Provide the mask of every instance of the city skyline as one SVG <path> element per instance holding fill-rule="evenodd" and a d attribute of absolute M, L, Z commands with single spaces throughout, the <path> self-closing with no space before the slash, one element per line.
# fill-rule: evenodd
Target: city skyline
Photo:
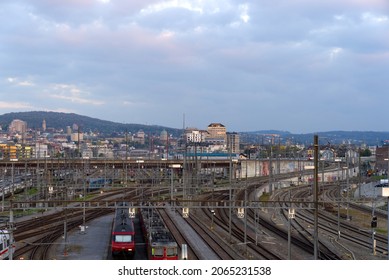
<path fill-rule="evenodd" d="M 0 38 L 2 42 L 0 60 L 3 66 L 0 72 L 1 97 L 0 114 L 25 111 L 45 111 L 68 112 L 120 123 L 134 123 L 182 128 L 183 120 L 188 127 L 205 127 L 211 122 L 221 122 L 232 131 L 277 130 L 304 133 L 339 130 L 348 131 L 389 131 L 382 120 L 386 119 L 386 110 L 376 110 L 379 104 L 387 104 L 389 100 L 385 90 L 389 85 L 385 75 L 389 67 L 388 45 L 389 5 L 385 0 L 310 1 L 306 0 L 284 1 L 156 1 L 89 0 L 79 1 L 6 1 L 0 3 L 1 17 Z"/>

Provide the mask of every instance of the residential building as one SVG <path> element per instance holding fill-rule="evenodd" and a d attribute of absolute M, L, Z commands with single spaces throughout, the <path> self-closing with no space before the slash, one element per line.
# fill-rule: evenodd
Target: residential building
<path fill-rule="evenodd" d="M 19 133 L 23 134 L 26 133 L 27 129 L 27 122 L 17 119 L 16 119 L 12 121 L 9 127 L 9 132 L 12 133 Z"/>
<path fill-rule="evenodd" d="M 227 139 L 227 150 L 232 153 L 239 153 L 240 151 L 240 138 L 238 133 L 234 132 L 228 132 L 226 133 Z"/>
<path fill-rule="evenodd" d="M 133 140 L 133 141 L 142 145 L 146 144 L 145 143 L 145 132 L 142 130 L 140 130 L 134 135 Z"/>
<path fill-rule="evenodd" d="M 219 123 L 212 123 L 208 126 L 207 130 L 209 139 L 210 138 L 223 138 L 225 141 L 226 139 L 226 128 L 223 124 Z"/>
<path fill-rule="evenodd" d="M 71 141 L 77 142 L 81 141 L 79 142 L 83 141 L 83 133 L 79 133 L 75 132 L 77 133 L 72 133 L 71 136 Z"/>
<path fill-rule="evenodd" d="M 49 156 L 48 144 L 37 143 L 35 145 L 35 157 L 38 158 L 44 158 Z"/>
<path fill-rule="evenodd" d="M 185 131 L 185 139 L 187 143 L 203 143 L 208 135 L 208 132 L 204 130 L 200 130 L 196 128 L 187 128 Z"/>

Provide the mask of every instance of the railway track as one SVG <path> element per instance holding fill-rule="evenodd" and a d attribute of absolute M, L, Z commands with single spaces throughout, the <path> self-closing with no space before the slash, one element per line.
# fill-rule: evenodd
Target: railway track
<path fill-rule="evenodd" d="M 282 259 L 286 256 L 272 250 L 271 246 L 267 246 L 257 242 L 258 226 L 285 242 L 287 238 L 287 232 L 284 227 L 280 227 L 274 224 L 268 215 L 262 215 L 261 211 L 257 212 L 248 207 L 246 222 L 233 216 L 231 234 L 229 236 L 229 214 L 227 208 L 203 208 L 190 212 L 198 214 L 190 216 L 187 221 L 204 239 L 210 248 L 219 254 L 219 259 L 244 259 L 249 257 L 259 259 Z M 52 244 L 63 235 L 64 217 L 64 212 L 60 211 L 56 214 L 46 214 L 41 217 L 36 216 L 33 220 L 34 226 L 39 226 L 38 230 L 29 227 L 32 221 L 18 222 L 15 234 L 16 240 L 25 240 L 25 250 L 31 252 L 32 258 L 42 259 L 48 256 L 44 251 L 45 244 Z M 292 237 L 292 244 L 300 248 L 308 253 L 312 253 L 312 233 L 307 230 L 307 224 L 312 224 L 312 213 L 307 210 L 304 218 L 302 213 L 298 213 L 299 221 L 292 222 L 295 233 Z M 112 197 L 119 196 L 130 201 L 141 200 L 152 198 L 156 193 L 155 188 L 142 186 L 141 192 L 136 188 L 129 192 L 122 189 L 113 194 L 105 194 L 104 200 L 108 200 Z M 168 216 L 161 208 L 160 213 L 173 232 L 178 244 L 190 244 L 189 240 L 176 228 L 173 221 L 169 220 Z M 279 216 L 286 222 L 288 214 L 284 211 L 289 208 L 287 195 L 281 193 L 273 197 L 274 202 L 278 202 Z M 68 230 L 78 226 L 84 222 L 76 217 L 82 216 L 80 210 L 68 211 L 66 215 Z M 324 243 L 320 243 L 320 258 L 325 259 L 339 259 L 338 255 L 330 249 L 326 247 Z M 268 178 L 261 178 L 256 180 L 250 180 L 246 183 L 247 191 L 250 193 L 268 182 Z M 312 194 L 302 187 L 299 193 L 294 195 L 294 199 L 303 201 Z M 228 192 L 224 188 L 215 199 L 212 193 L 212 200 L 219 201 L 229 200 Z M 88 210 L 84 219 L 93 219 L 104 214 L 93 210 Z M 241 192 L 235 191 L 235 202 L 243 201 L 243 187 Z M 199 259 L 199 255 L 192 249 L 188 247 L 190 259 Z M 170 189 L 158 187 L 158 195 L 166 195 Z M 16 253 L 23 257 L 27 254 L 19 247 Z M 238 248 L 246 248 L 245 252 L 236 253 Z M 39 249 L 31 249 L 37 244 L 41 245 Z M 234 242 L 226 242 L 228 238 L 233 238 Z M 210 199 L 210 193 L 203 199 Z M 284 174 L 281 178 L 287 178 L 288 174 Z M 215 215 L 211 214 L 210 210 L 214 210 Z M 95 218 L 92 213 L 98 213 Z M 324 225 L 319 228 L 324 231 Z M 214 228 L 210 229 L 211 222 Z"/>
<path fill-rule="evenodd" d="M 82 209 L 69 209 L 65 208 L 49 214 L 43 214 L 40 216 L 35 216 L 31 219 L 15 223 L 16 229 L 14 232 L 14 239 L 22 246 L 17 246 L 14 256 L 15 259 L 47 259 L 51 248 L 64 234 L 65 222 L 67 231 L 71 230 L 78 227 L 84 223 L 92 220 L 110 213 L 114 211 L 111 209 L 85 209 L 85 217 Z M 121 191 L 113 191 L 95 198 L 95 200 L 116 200 L 118 195 L 122 196 L 124 191 L 120 190 Z M 127 196 L 133 196 L 130 192 Z"/>
<path fill-rule="evenodd" d="M 191 243 L 189 239 L 179 230 L 177 226 L 167 213 L 165 209 L 159 209 L 158 211 L 160 215 L 169 229 L 177 243 L 180 249 L 182 249 L 182 244 L 189 244 Z M 198 260 L 200 259 L 199 254 L 195 251 L 189 246 L 188 247 L 188 259 L 191 260 Z"/>
<path fill-rule="evenodd" d="M 233 249 L 226 245 L 224 241 L 220 239 L 220 237 L 216 235 L 212 228 L 209 227 L 210 224 L 207 224 L 194 215 L 190 215 L 192 216 L 187 219 L 188 224 L 190 224 L 209 246 L 221 260 L 225 260 L 242 259 Z M 202 213 L 206 212 L 203 208 Z"/>
<path fill-rule="evenodd" d="M 368 252 L 372 250 L 372 230 L 364 229 L 362 225 L 350 220 L 346 220 L 340 217 L 339 213 L 334 213 L 332 205 L 329 201 L 337 201 L 336 207 L 341 207 L 346 204 L 345 200 L 339 201 L 339 185 L 328 185 L 321 188 L 321 203 L 319 203 L 318 221 L 319 235 L 319 240 L 323 239 L 331 239 L 333 243 L 337 243 L 342 244 L 342 248 L 339 248 L 336 254 L 339 258 L 350 258 L 350 252 Z M 292 222 L 299 232 L 304 232 L 304 228 L 312 228 L 314 224 L 314 213 L 312 209 L 306 205 L 296 212 L 295 218 Z M 285 189 L 280 196 L 279 200 L 289 201 L 294 199 L 297 201 L 304 197 L 309 197 L 312 192 L 305 187 L 293 189 L 292 199 Z M 377 233 L 375 237 L 377 244 L 376 251 L 383 255 L 386 254 L 387 246 L 386 237 Z M 353 203 L 347 202 L 347 206 L 361 212 L 371 215 L 371 208 Z M 322 250 L 326 246 L 320 241 L 320 256 L 323 256 Z M 287 220 L 286 212 L 282 211 L 284 220 Z M 287 201 L 285 203 L 285 210 L 288 206 Z M 348 253 L 343 253 L 345 248 Z M 339 255 L 346 255 L 342 257 Z"/>

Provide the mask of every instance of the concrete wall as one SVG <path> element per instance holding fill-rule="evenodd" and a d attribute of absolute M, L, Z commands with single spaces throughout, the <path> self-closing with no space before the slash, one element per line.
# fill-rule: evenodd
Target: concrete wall
<path fill-rule="evenodd" d="M 293 172 L 299 172 L 301 177 L 301 182 L 306 182 L 313 181 L 313 174 L 314 162 L 307 160 L 272 160 L 271 162 L 268 160 L 242 160 L 240 167 L 236 171 L 236 178 L 242 179 L 248 177 L 265 176 L 269 176 L 272 168 L 272 172 L 273 176 L 279 174 L 283 174 Z M 339 169 L 332 171 L 327 171 L 323 173 L 322 163 L 319 161 L 319 174 L 318 172 L 319 181 L 329 182 L 333 182 L 339 180 L 346 180 L 347 176 L 347 170 L 343 169 Z M 349 178 L 354 177 L 358 175 L 358 168 L 354 167 L 349 169 Z"/>

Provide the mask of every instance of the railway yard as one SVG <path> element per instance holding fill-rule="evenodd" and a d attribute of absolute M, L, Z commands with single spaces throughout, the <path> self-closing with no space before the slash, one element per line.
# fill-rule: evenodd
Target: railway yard
<path fill-rule="evenodd" d="M 14 173 L 13 184 L 20 179 L 22 188 L 7 196 L 4 191 L 5 181 L 3 181 L 2 219 L 0 229 L 11 231 L 14 242 L 10 242 L 9 249 L 16 248 L 11 253 L 12 260 L 33 259 L 47 260 L 56 259 L 137 259 L 156 259 L 158 255 L 163 259 L 218 260 L 284 260 L 288 259 L 299 260 L 376 260 L 387 259 L 387 212 L 370 206 L 377 201 L 366 198 L 353 198 L 352 194 L 357 191 L 358 184 L 351 184 L 351 178 L 343 179 L 339 177 L 330 182 L 320 182 L 317 202 L 315 200 L 312 181 L 308 170 L 302 177 L 301 171 L 242 178 L 225 177 L 216 179 L 216 169 L 199 176 L 195 167 L 181 174 L 174 174 L 162 169 L 137 169 L 104 168 L 105 175 L 99 186 L 89 183 L 104 169 L 86 170 L 84 166 L 64 170 L 65 178 L 55 179 L 54 170 L 42 173 L 24 168 Z M 134 232 L 130 233 L 135 252 L 130 254 L 120 254 L 112 255 L 112 230 L 115 214 L 121 208 L 134 225 Z M 160 220 L 159 231 L 166 229 L 173 238 L 169 243 L 164 243 L 165 238 L 151 239 L 156 214 Z M 329 165 L 323 172 L 338 172 L 337 167 Z M 371 228 L 372 212 L 377 219 L 377 227 Z M 144 216 L 145 211 L 149 216 L 145 223 Z M 218 170 L 231 168 L 228 164 Z M 269 188 L 278 185 L 283 187 Z"/>

